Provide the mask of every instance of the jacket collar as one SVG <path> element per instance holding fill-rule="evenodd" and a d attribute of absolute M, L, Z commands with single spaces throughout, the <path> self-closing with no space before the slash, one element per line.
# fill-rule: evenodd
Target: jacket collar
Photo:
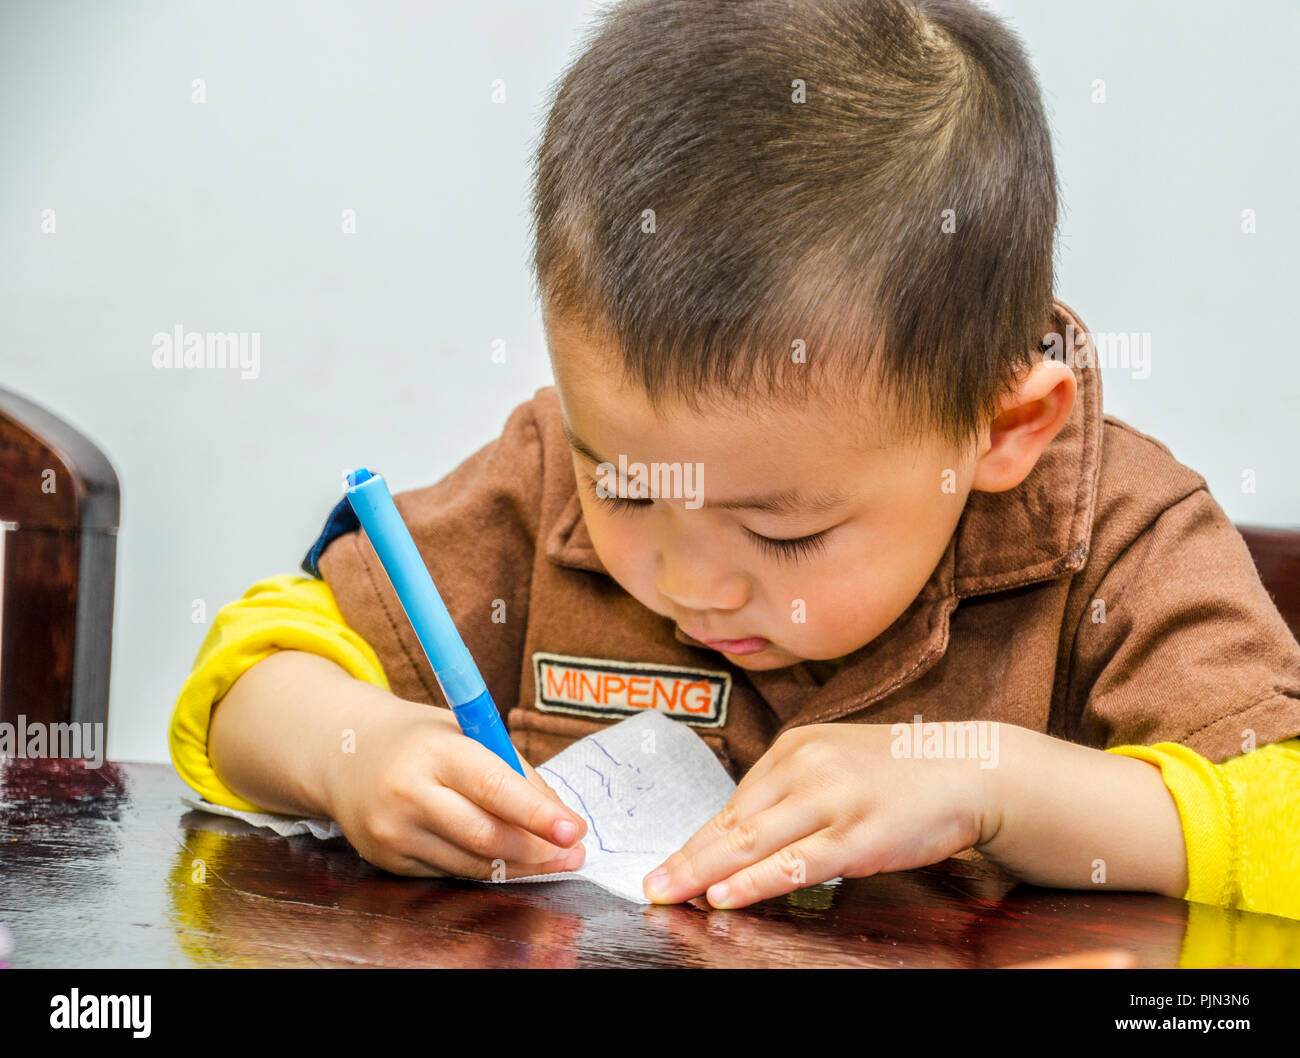
<path fill-rule="evenodd" d="M 1076 401 L 1070 417 L 1021 485 L 1002 493 L 972 492 L 943 557 L 912 605 L 881 635 L 847 657 L 839 672 L 822 687 L 803 664 L 745 675 L 788 727 L 829 720 L 863 708 L 925 672 L 947 648 L 949 617 L 960 599 L 1044 581 L 1081 569 L 1087 561 L 1098 488 L 1103 424 L 1101 377 L 1093 339 L 1072 309 L 1055 300 L 1056 326 L 1077 382 Z M 562 566 L 607 573 L 594 550 L 582 515 L 576 487 L 546 542 L 547 558 Z M 717 654 L 675 628 L 677 641 Z"/>
<path fill-rule="evenodd" d="M 1001 493 L 972 492 L 954 535 L 955 560 L 950 591 L 960 597 L 999 591 L 1049 579 L 1081 569 L 1087 560 L 1098 489 L 1103 429 L 1101 372 L 1098 363 L 1091 337 L 1075 313 L 1060 301 L 1056 301 L 1057 332 L 1064 342 L 1074 338 L 1083 342 L 1070 362 L 1077 381 L 1076 402 L 1068 422 L 1043 452 L 1032 471 L 1018 487 Z"/>

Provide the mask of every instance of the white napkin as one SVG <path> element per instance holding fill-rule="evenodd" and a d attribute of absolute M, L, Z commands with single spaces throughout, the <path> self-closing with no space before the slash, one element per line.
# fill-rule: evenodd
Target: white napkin
<path fill-rule="evenodd" d="M 585 862 L 579 870 L 484 882 L 494 884 L 584 879 L 627 901 L 649 905 L 641 884 L 646 874 L 665 860 L 725 806 L 736 786 L 711 750 L 691 728 L 654 710 L 648 710 L 578 741 L 536 769 L 565 805 L 587 821 Z M 245 812 L 182 796 L 182 801 L 193 808 L 237 818 L 286 836 L 306 832 L 322 840 L 343 835 L 340 827 L 329 819 L 296 819 L 292 816 Z"/>
<path fill-rule="evenodd" d="M 289 815 L 251 812 L 239 810 L 209 802 L 204 799 L 181 794 L 181 801 L 190 807 L 201 811 L 239 819 L 259 827 L 268 828 L 283 836 L 307 833 L 322 840 L 343 836 L 343 831 L 334 821 L 324 818 L 295 818 Z"/>

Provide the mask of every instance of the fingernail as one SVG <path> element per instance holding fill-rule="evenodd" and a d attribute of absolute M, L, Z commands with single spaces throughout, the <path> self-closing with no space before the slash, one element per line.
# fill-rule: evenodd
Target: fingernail
<path fill-rule="evenodd" d="M 663 867 L 659 867 L 649 874 L 645 880 L 648 887 L 647 891 L 662 892 L 666 891 L 669 878 L 669 872 L 667 868 Z"/>
<path fill-rule="evenodd" d="M 583 859 L 585 854 L 582 846 L 578 845 L 573 848 L 564 859 L 563 864 L 564 869 L 568 869 L 576 867 Z"/>
<path fill-rule="evenodd" d="M 724 883 L 717 883 L 706 892 L 710 903 L 717 907 L 726 903 L 728 896 L 728 886 Z"/>
<path fill-rule="evenodd" d="M 578 832 L 578 828 L 576 824 L 568 821 L 562 821 L 555 825 L 553 832 L 559 845 L 566 847 L 570 845 L 576 839 Z"/>

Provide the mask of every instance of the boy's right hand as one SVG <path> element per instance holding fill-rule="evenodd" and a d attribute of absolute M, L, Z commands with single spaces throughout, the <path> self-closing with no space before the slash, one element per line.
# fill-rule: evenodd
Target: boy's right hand
<path fill-rule="evenodd" d="M 454 875 L 481 879 L 515 877 L 577 869 L 586 857 L 579 840 L 586 832 L 585 820 L 568 809 L 528 763 L 520 757 L 527 781 L 487 748 L 464 735 L 450 709 L 390 697 L 381 708 L 373 708 L 354 727 L 354 753 L 340 749 L 324 780 L 331 814 L 360 855 L 370 863 L 397 874 L 420 876 Z M 561 832 L 565 823 L 572 827 L 568 834 Z"/>

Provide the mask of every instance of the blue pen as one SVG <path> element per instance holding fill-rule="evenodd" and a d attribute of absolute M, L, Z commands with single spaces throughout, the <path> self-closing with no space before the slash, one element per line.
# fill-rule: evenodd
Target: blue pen
<path fill-rule="evenodd" d="M 493 751 L 522 776 L 526 778 L 504 724 L 481 675 L 452 620 L 411 537 L 394 504 L 383 477 L 362 468 L 348 474 L 346 496 L 376 552 L 464 734 Z"/>

